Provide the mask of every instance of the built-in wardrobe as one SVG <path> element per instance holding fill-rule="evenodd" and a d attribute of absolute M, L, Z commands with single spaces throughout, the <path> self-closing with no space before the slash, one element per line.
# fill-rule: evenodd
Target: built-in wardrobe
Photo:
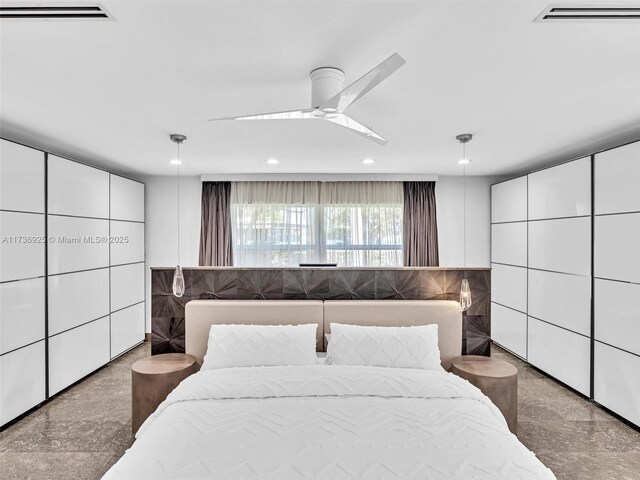
<path fill-rule="evenodd" d="M 636 425 L 640 424 L 640 324 L 640 141 L 567 162 L 492 186 L 492 340 L 521 358 Z"/>
<path fill-rule="evenodd" d="M 145 265 L 144 234 L 144 184 L 58 156 L 5 140 L 0 140 L 0 427 L 97 369 L 144 340 Z"/>

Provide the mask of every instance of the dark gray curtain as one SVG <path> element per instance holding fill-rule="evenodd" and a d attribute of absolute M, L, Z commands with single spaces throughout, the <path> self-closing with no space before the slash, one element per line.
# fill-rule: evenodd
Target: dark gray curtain
<path fill-rule="evenodd" d="M 405 266 L 439 266 L 438 236 L 437 229 L 435 188 L 435 182 L 404 182 L 404 216 L 403 257 Z"/>
<path fill-rule="evenodd" d="M 199 260 L 199 266 L 233 266 L 231 217 L 230 206 L 231 182 L 202 182 L 201 218 L 201 230 Z"/>

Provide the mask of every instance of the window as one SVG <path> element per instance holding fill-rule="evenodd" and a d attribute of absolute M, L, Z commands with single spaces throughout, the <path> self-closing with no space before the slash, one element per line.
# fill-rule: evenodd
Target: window
<path fill-rule="evenodd" d="M 361 205 L 351 206 L 329 205 L 320 207 L 323 211 L 325 244 L 326 243 L 325 261 L 344 266 L 402 266 L 402 205 Z"/>
<path fill-rule="evenodd" d="M 402 183 L 394 182 L 236 182 L 232 186 L 231 203 L 235 266 L 296 266 L 300 263 L 336 263 L 340 266 L 402 266 L 402 229 L 403 207 Z"/>

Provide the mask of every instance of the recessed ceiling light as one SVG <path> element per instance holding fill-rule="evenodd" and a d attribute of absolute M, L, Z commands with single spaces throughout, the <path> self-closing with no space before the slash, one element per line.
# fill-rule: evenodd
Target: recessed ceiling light
<path fill-rule="evenodd" d="M 278 159 L 272 158 L 270 158 L 265 162 L 271 165 L 275 165 L 280 163 Z"/>
<path fill-rule="evenodd" d="M 375 159 L 367 158 L 363 160 L 362 163 L 366 165 L 371 165 L 376 163 Z"/>
<path fill-rule="evenodd" d="M 181 165 L 182 163 L 183 162 L 179 159 L 173 159 L 168 162 L 172 165 Z"/>
<path fill-rule="evenodd" d="M 460 165 L 466 165 L 470 163 L 470 160 L 465 158 L 463 158 L 459 160 L 456 162 Z"/>

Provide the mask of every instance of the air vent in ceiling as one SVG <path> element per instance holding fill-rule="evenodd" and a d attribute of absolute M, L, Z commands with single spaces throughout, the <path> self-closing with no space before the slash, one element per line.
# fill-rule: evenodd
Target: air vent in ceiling
<path fill-rule="evenodd" d="M 0 6 L 0 19 L 42 20 L 71 19 L 77 19 L 84 20 L 89 19 L 108 20 L 113 18 L 101 5 L 97 4 L 71 5 L 67 4 L 63 5 L 24 5 L 15 5 L 4 5 Z"/>
<path fill-rule="evenodd" d="M 533 21 L 538 22 L 552 23 L 563 22 L 580 22 L 611 21 L 629 22 L 640 21 L 640 5 L 628 5 L 620 4 L 616 5 L 588 4 L 584 5 L 574 4 L 551 4 Z"/>

